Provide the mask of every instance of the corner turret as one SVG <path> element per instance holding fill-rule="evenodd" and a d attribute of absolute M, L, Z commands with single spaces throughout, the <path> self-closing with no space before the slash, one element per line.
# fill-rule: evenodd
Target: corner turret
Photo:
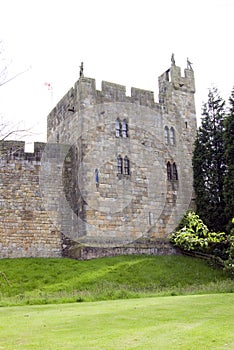
<path fill-rule="evenodd" d="M 195 86 L 194 71 L 191 69 L 187 69 L 189 68 L 184 69 L 184 78 L 181 74 L 181 68 L 177 66 L 171 66 L 171 68 L 166 71 L 158 78 L 159 86 L 159 102 L 160 100 L 160 103 L 167 93 L 172 88 L 176 90 L 180 90 L 186 92 L 193 93 L 194 95 L 195 91 Z"/>
<path fill-rule="evenodd" d="M 171 67 L 167 70 L 158 78 L 159 88 L 159 103 L 164 105 L 165 109 L 172 120 L 177 120 L 177 126 L 181 134 L 185 129 L 189 129 L 194 135 L 197 126 L 196 121 L 195 98 L 194 100 L 195 88 L 195 84 L 194 73 L 191 62 L 187 58 L 187 66 L 184 70 L 184 76 L 181 75 L 181 68 L 175 65 L 174 55 L 172 57 Z"/>

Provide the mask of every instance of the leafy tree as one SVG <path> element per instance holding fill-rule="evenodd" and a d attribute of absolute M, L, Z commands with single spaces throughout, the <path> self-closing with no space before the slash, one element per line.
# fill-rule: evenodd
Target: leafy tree
<path fill-rule="evenodd" d="M 226 169 L 224 153 L 223 136 L 224 132 L 225 106 L 225 101 L 220 97 L 216 88 L 214 88 L 209 90 L 208 98 L 208 102 L 203 104 L 202 119 L 200 128 L 198 129 L 193 157 L 194 182 L 194 186 L 196 197 L 196 204 L 197 212 L 200 217 L 209 228 L 210 230 L 217 231 L 224 231 L 226 224 L 226 219 L 224 211 L 224 178 Z"/>
<path fill-rule="evenodd" d="M 229 99 L 230 107 L 227 115 L 225 121 L 224 143 L 225 155 L 226 166 L 227 166 L 224 182 L 224 191 L 225 209 L 225 213 L 227 218 L 228 224 L 227 228 L 228 232 L 231 229 L 232 223 L 231 221 L 234 215 L 234 87 Z"/>

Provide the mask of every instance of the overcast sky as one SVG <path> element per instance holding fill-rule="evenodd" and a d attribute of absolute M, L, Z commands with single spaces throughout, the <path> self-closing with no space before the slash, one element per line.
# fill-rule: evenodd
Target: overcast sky
<path fill-rule="evenodd" d="M 84 75 L 95 79 L 99 90 L 103 80 L 126 85 L 128 95 L 132 86 L 153 91 L 158 102 L 158 76 L 170 67 L 172 51 L 175 55 L 176 65 L 185 69 L 187 56 L 193 64 L 196 82 L 196 98 L 197 117 L 200 118 L 202 102 L 207 100 L 208 89 L 215 85 L 224 99 L 228 99 L 234 84 L 233 64 L 234 60 L 233 35 L 234 0 L 161 0 L 56 0 L 0 0 L 1 15 L 0 28 L 0 38 L 3 42 L 5 51 L 1 56 L 1 65 L 3 59 L 12 62 L 8 71 L 8 79 L 16 74 L 28 70 L 17 78 L 0 87 L 0 112 L 7 120 L 20 121 L 27 127 L 33 127 L 34 141 L 46 141 L 46 117 L 50 110 L 76 81 L 79 76 L 79 67 L 82 60 L 84 64 Z M 45 82 L 53 84 L 53 93 L 46 88 Z"/>

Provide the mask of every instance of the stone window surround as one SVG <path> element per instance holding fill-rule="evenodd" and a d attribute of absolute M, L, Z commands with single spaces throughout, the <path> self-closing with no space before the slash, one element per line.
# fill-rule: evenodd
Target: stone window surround
<path fill-rule="evenodd" d="M 117 138 L 121 137 L 123 138 L 127 138 L 129 137 L 128 132 L 128 123 L 126 119 L 125 118 L 122 122 L 118 117 L 116 120 L 115 134 Z"/>
<path fill-rule="evenodd" d="M 177 167 L 175 162 L 171 163 L 173 162 L 168 161 L 167 164 L 167 180 L 170 181 L 178 181 L 178 174 Z"/>
<path fill-rule="evenodd" d="M 120 155 L 118 155 L 117 160 L 117 174 L 118 176 L 122 176 L 123 175 L 127 177 L 130 176 L 130 162 L 128 157 L 126 155 L 124 158 Z"/>
<path fill-rule="evenodd" d="M 167 145 L 175 146 L 176 142 L 175 141 L 175 131 L 174 127 L 170 127 L 170 130 L 167 124 L 164 128 L 164 143 Z"/>

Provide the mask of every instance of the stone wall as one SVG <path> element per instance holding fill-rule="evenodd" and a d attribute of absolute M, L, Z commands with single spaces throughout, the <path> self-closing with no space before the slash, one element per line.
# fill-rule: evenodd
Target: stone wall
<path fill-rule="evenodd" d="M 180 254 L 180 252 L 173 247 L 168 240 L 162 239 L 141 239 L 133 243 L 124 246 L 108 247 L 102 247 L 84 246 L 79 244 L 64 237 L 63 252 L 63 256 L 72 258 L 76 259 L 85 260 L 110 256 L 127 255 L 171 255 Z"/>
<path fill-rule="evenodd" d="M 48 144 L 35 143 L 34 153 L 24 152 L 24 143 L 13 141 L 0 142 L 0 258 L 9 257 L 55 257 L 68 256 L 81 259 L 122 254 L 174 254 L 175 250 L 168 244 L 168 236 L 176 227 L 187 210 L 193 206 L 193 189 L 192 158 L 193 144 L 196 131 L 196 119 L 194 97 L 195 90 L 194 73 L 191 69 L 185 69 L 183 77 L 179 67 L 173 65 L 159 77 L 159 102 L 155 102 L 153 92 L 136 88 L 131 88 L 131 96 L 126 96 L 126 86 L 102 81 L 102 89 L 97 91 L 95 79 L 81 77 L 49 114 L 47 122 Z M 117 119 L 121 124 L 122 128 L 120 136 L 116 130 Z M 129 162 L 129 169 L 124 168 L 126 156 Z M 122 171 L 118 166 L 119 156 L 122 160 Z M 128 127 L 127 134 L 124 133 L 125 122 Z"/>
<path fill-rule="evenodd" d="M 108 248 L 131 243 L 143 237 L 166 240 L 178 224 L 188 208 L 193 207 L 192 166 L 191 160 L 196 127 L 196 119 L 194 97 L 195 90 L 194 75 L 192 69 L 185 69 L 183 77 L 179 67 L 171 66 L 169 70 L 163 73 L 159 78 L 159 102 L 155 102 L 153 92 L 136 88 L 131 88 L 131 96 L 126 96 L 126 86 L 103 81 L 101 90 L 96 90 L 96 83 L 94 79 L 81 77 L 51 112 L 48 117 L 48 130 L 49 142 L 58 142 L 61 146 L 67 144 L 73 148 L 72 162 L 69 166 L 69 180 L 66 187 L 66 195 L 71 212 L 67 211 L 66 227 L 62 223 L 62 232 L 73 240 L 90 247 Z M 126 155 L 130 162 L 130 174 L 118 174 L 117 160 L 120 155 L 124 159 Z M 128 123 L 128 137 L 116 137 L 116 119 Z M 174 179 L 168 179 L 167 168 L 168 163 L 176 165 L 178 176 Z M 174 132 L 174 141 L 165 142 L 165 127 Z M 98 184 L 95 179 L 95 171 L 98 171 Z M 74 214 L 78 219 L 74 222 Z"/>
<path fill-rule="evenodd" d="M 61 257 L 61 235 L 52 223 L 48 214 L 43 205 L 39 185 L 40 155 L 40 150 L 42 151 L 44 145 L 40 143 L 35 144 L 35 153 L 24 153 L 24 142 L 6 141 L 1 146 L 0 175 L 0 258 L 33 257 Z"/>

